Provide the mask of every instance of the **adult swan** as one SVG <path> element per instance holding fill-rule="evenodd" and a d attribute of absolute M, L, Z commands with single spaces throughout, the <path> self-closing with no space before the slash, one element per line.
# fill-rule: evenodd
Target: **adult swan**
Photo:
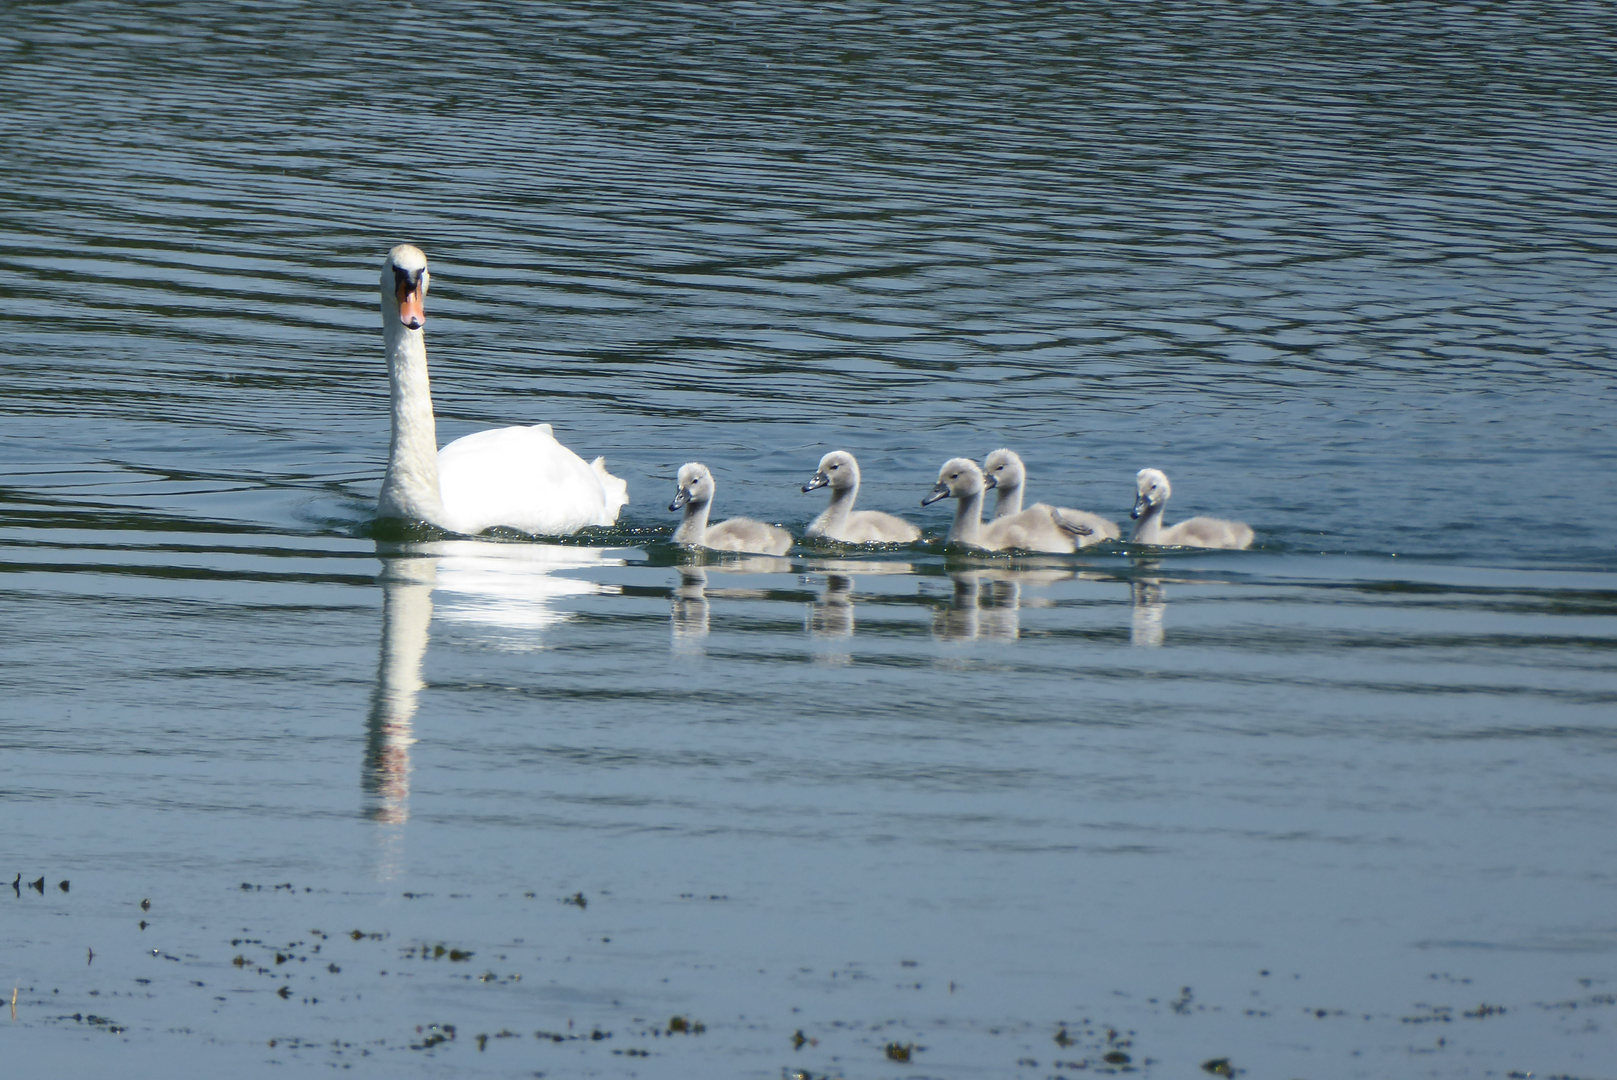
<path fill-rule="evenodd" d="M 537 535 L 570 534 L 588 525 L 612 525 L 628 499 L 626 482 L 607 473 L 602 457 L 588 463 L 554 439 L 550 424 L 484 430 L 437 448 L 424 339 L 424 304 L 429 282 L 426 256 L 416 246 L 400 245 L 390 250 L 381 273 L 381 307 L 390 374 L 392 425 L 389 462 L 378 501 L 380 518 L 418 520 L 451 532 L 472 536 L 498 525 Z"/>

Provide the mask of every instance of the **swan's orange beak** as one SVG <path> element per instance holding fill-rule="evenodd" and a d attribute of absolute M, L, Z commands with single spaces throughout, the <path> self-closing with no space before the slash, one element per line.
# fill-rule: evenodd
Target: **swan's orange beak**
<path fill-rule="evenodd" d="M 419 275 L 414 281 L 402 276 L 397 284 L 396 295 L 399 307 L 399 321 L 411 330 L 423 328 L 425 322 L 424 301 L 424 275 Z"/>

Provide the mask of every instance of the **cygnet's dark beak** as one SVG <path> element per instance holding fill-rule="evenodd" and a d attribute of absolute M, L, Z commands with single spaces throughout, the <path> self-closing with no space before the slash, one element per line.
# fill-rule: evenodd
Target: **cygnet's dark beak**
<path fill-rule="evenodd" d="M 926 506 L 949 496 L 951 492 L 945 483 L 940 482 L 935 485 L 930 494 L 921 500 L 921 505 Z"/>
<path fill-rule="evenodd" d="M 985 475 L 984 482 L 984 491 L 991 490 L 998 486 L 998 482 L 995 476 L 991 475 Z"/>
<path fill-rule="evenodd" d="M 805 493 L 810 492 L 816 489 L 827 486 L 830 482 L 827 474 L 823 472 L 816 472 L 807 483 L 803 485 L 802 490 Z"/>
<path fill-rule="evenodd" d="M 678 486 L 676 490 L 676 494 L 673 500 L 669 505 L 669 511 L 676 511 L 682 508 L 690 502 L 691 495 L 689 489 L 683 486 Z"/>
<path fill-rule="evenodd" d="M 1137 497 L 1136 501 L 1130 513 L 1131 519 L 1137 520 L 1148 511 L 1151 505 L 1149 498 L 1145 494 L 1141 493 Z"/>

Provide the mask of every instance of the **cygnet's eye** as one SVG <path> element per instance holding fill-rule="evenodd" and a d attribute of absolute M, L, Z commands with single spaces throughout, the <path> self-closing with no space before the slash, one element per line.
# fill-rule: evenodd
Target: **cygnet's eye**
<path fill-rule="evenodd" d="M 833 471 L 841 467 L 837 464 L 833 464 L 828 467 Z"/>

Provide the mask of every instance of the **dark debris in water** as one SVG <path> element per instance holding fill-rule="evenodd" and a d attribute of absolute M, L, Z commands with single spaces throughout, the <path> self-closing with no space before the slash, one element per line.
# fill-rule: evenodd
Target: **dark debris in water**
<path fill-rule="evenodd" d="M 549 1041 L 555 1043 L 578 1041 L 600 1042 L 613 1038 L 613 1032 L 596 1027 L 587 1033 L 559 1033 L 540 1030 L 534 1032 L 534 1037 L 542 1041 Z"/>
<path fill-rule="evenodd" d="M 1056 1068 L 1091 1072 L 1107 1075 L 1134 1073 L 1155 1063 L 1153 1058 L 1143 1058 L 1136 1062 L 1133 1052 L 1135 1033 L 1104 1025 L 1094 1025 L 1086 1020 L 1080 1024 L 1060 1023 L 1052 1039 L 1064 1052 L 1080 1046 L 1086 1051 L 1084 1056 L 1058 1060 L 1052 1063 Z"/>
<path fill-rule="evenodd" d="M 142 950 L 152 957 L 175 963 L 156 966 L 181 976 L 186 987 L 206 988 L 213 1001 L 266 1002 L 270 994 L 287 1003 L 287 1008 L 274 1007 L 273 1015 L 285 1018 L 306 1015 L 296 1005 L 318 1005 L 321 986 L 330 987 L 330 998 L 370 996 L 368 958 L 376 958 L 375 945 L 391 941 L 392 932 L 385 927 L 354 925 L 341 916 L 352 929 L 333 933 L 311 928 L 303 937 L 248 936 L 253 930 L 242 926 L 237 937 L 228 939 L 231 951 L 199 956 L 171 944 L 173 953 L 158 949 Z M 1032 1020 L 1024 1024 L 972 1025 L 979 1034 L 1003 1038 L 1052 1039 L 1057 1058 L 1045 1061 L 1050 1076 L 1103 1075 L 1151 1075 L 1157 1060 L 1140 1054 L 1136 1030 L 1084 1019 L 1045 1026 Z M 1363 1015 L 1363 1020 L 1378 1020 L 1390 1027 L 1439 1025 L 1450 1043 L 1469 1020 L 1500 1019 L 1541 1011 L 1566 1011 L 1617 1007 L 1617 995 L 1593 992 L 1586 981 L 1584 994 L 1564 1001 L 1508 1004 L 1471 997 L 1470 979 L 1434 974 L 1431 979 L 1466 994 L 1471 1000 L 1453 1004 L 1420 1002 L 1406 1010 Z M 472 942 L 454 945 L 418 939 L 412 944 L 386 947 L 380 956 L 415 961 L 406 968 L 384 963 L 374 976 L 388 985 L 393 979 L 428 978 L 462 980 L 489 987 L 518 984 L 523 976 L 469 968 L 469 962 L 481 950 L 498 962 L 507 960 L 503 945 Z M 926 1047 L 915 1041 L 909 1020 L 890 1020 L 872 1027 L 869 1021 L 819 1019 L 811 1026 L 776 1028 L 769 1039 L 789 1041 L 794 1052 L 815 1048 L 839 1061 L 836 1039 L 857 1039 L 867 1056 L 879 1048 L 886 1062 L 912 1066 Z M 619 1058 L 648 1058 L 655 1055 L 647 1047 L 659 1040 L 682 1040 L 707 1033 L 708 1025 L 684 1012 L 672 1015 L 664 1024 L 637 1018 L 614 1031 L 597 1023 L 566 1021 L 565 1029 L 532 1031 L 535 1041 L 570 1044 L 581 1051 L 598 1044 Z M 456 1024 L 441 1022 L 414 1027 L 414 1036 L 397 1037 L 411 1028 L 394 1029 L 394 1039 L 374 1038 L 354 1054 L 380 1053 L 384 1050 L 444 1051 L 456 1042 Z M 1343 1009 L 1292 1000 L 1266 1002 L 1266 1010 L 1230 1008 L 1230 1017 L 1291 1017 L 1294 1025 L 1300 1013 L 1307 1023 L 1351 1015 Z M 1173 996 L 1142 998 L 1162 1017 L 1214 1014 L 1224 1011 L 1218 1004 L 1203 1004 L 1188 985 Z M 341 1057 L 352 1042 L 281 1037 L 281 1049 L 323 1050 Z M 110 991 L 111 996 L 155 997 L 166 985 L 180 989 L 180 980 L 163 976 L 134 980 L 144 990 Z M 120 1034 L 128 1029 L 101 1014 L 81 1012 L 54 1018 Z M 526 1039 L 507 1029 L 486 1030 L 468 1039 L 480 1052 L 497 1050 L 499 1040 Z M 1200 1062 L 1203 1073 L 1231 1078 L 1248 1072 L 1221 1055 Z M 872 978 L 857 961 L 823 974 L 839 983 Z M 1032 1045 L 1017 1045 L 1003 1061 L 1029 1071 L 1041 1069 L 1038 1057 L 1026 1056 Z M 807 1066 L 781 1075 L 833 1080 L 837 1075 L 809 1071 L 824 1064 L 805 1052 L 800 1060 Z M 236 987 L 218 986 L 222 979 L 192 979 L 198 965 L 208 965 L 243 982 Z M 301 895 L 312 890 L 285 885 L 241 886 L 247 892 Z M 43 896 L 45 877 L 29 882 L 17 873 L 13 889 L 20 897 L 24 886 Z M 588 903 L 582 891 L 560 898 L 563 904 L 584 910 Z M 743 1029 L 770 1029 L 768 1018 L 748 1017 Z M 679 899 L 723 900 L 720 894 L 687 893 Z M 107 963 L 102 955 L 86 951 L 98 971 Z M 898 960 L 898 968 L 922 968 L 922 960 Z M 526 899 L 559 895 L 544 889 L 523 894 Z M 891 1026 L 892 1032 L 873 1039 L 871 1031 Z M 153 910 L 152 897 L 139 902 L 143 911 Z M 169 1034 L 190 1034 L 189 1029 L 169 1028 Z M 422 968 L 419 961 L 447 963 Z M 69 883 L 63 879 L 58 888 L 65 894 Z M 247 995 L 228 999 L 219 992 Z M 103 990 L 81 991 L 93 998 Z M 819 1031 L 819 1037 L 810 1037 L 805 1029 Z M 163 896 L 156 905 L 167 913 Z M 467 964 L 451 972 L 447 965 Z"/>
<path fill-rule="evenodd" d="M 110 1034 L 121 1034 L 127 1031 L 127 1027 L 119 1024 L 106 1017 L 93 1014 L 75 1013 L 55 1018 L 62 1021 L 70 1021 L 98 1029 Z"/>
<path fill-rule="evenodd" d="M 1446 1006 L 1435 1006 L 1423 1004 L 1417 1004 L 1416 1009 L 1421 1011 L 1400 1018 L 1401 1023 L 1417 1025 L 1435 1023 L 1450 1023 L 1453 1019 L 1453 1008 Z"/>
<path fill-rule="evenodd" d="M 406 959 L 418 958 L 422 960 L 430 960 L 447 959 L 452 962 L 466 962 L 475 955 L 473 950 L 448 946 L 442 943 L 429 946 L 425 944 L 409 947 L 403 951 L 402 956 Z"/>
<path fill-rule="evenodd" d="M 456 1026 L 452 1024 L 436 1024 L 418 1025 L 415 1029 L 416 1033 L 422 1036 L 419 1042 L 410 1044 L 411 1050 L 429 1050 L 443 1043 L 454 1040 L 456 1036 Z"/>

